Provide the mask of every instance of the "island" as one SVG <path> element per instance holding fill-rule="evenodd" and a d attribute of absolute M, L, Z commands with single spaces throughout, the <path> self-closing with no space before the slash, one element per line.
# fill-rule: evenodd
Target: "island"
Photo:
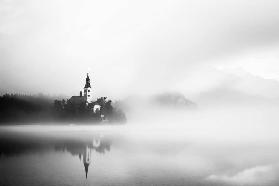
<path fill-rule="evenodd" d="M 85 81 L 85 85 L 82 92 L 81 90 L 78 96 L 73 96 L 69 99 L 60 98 L 60 99 L 47 96 L 41 94 L 37 95 L 6 94 L 0 96 L 0 124 L 17 123 L 41 123 L 49 122 L 80 123 L 87 123 L 91 124 L 104 123 L 126 123 L 126 117 L 123 111 L 115 104 L 110 100 L 105 97 L 94 98 L 93 93 L 91 86 L 89 74 L 87 74 Z"/>

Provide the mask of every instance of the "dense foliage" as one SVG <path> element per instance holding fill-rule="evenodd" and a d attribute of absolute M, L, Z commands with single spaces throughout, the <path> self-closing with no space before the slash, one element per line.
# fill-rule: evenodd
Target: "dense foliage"
<path fill-rule="evenodd" d="M 54 107 L 56 116 L 61 119 L 76 120 L 102 121 L 117 122 L 125 122 L 126 120 L 125 114 L 119 109 L 114 108 L 112 105 L 112 100 L 108 100 L 108 102 L 106 97 L 101 97 L 96 100 L 96 101 L 89 103 L 88 104 L 84 102 L 79 104 L 74 104 L 69 100 L 65 101 L 64 99 L 62 100 L 55 100 L 54 103 Z M 96 110 L 96 112 L 94 112 L 94 106 L 99 104 L 100 108 L 101 109 Z"/>

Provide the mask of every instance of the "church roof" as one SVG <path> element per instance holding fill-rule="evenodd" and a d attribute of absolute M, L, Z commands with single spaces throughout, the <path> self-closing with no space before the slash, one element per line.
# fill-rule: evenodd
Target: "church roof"
<path fill-rule="evenodd" d="M 72 96 L 69 100 L 71 103 L 76 105 L 81 104 L 85 102 L 86 102 L 86 97 L 82 96 Z"/>

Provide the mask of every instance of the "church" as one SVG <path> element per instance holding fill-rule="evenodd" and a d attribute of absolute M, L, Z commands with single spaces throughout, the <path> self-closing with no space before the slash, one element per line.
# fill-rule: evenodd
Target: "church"
<path fill-rule="evenodd" d="M 93 93 L 89 76 L 87 72 L 87 74 L 83 91 L 80 91 L 79 96 L 73 96 L 69 99 L 67 100 L 66 104 L 62 104 L 62 108 L 60 108 L 59 104 L 55 104 L 58 105 L 58 110 L 62 110 L 62 114 L 61 112 L 62 117 L 65 116 L 69 118 L 73 118 L 88 120 L 96 121 L 109 122 L 113 120 L 116 121 L 125 121 L 126 119 L 124 113 L 120 110 L 115 110 L 112 105 L 112 101 L 111 100 L 107 100 L 107 97 L 103 97 L 97 98 L 95 94 L 93 98 Z"/>
<path fill-rule="evenodd" d="M 90 79 L 88 73 L 87 74 L 85 85 L 83 91 L 83 93 L 81 90 L 79 96 L 73 96 L 69 99 L 69 103 L 70 102 L 75 105 L 79 105 L 85 102 L 87 104 L 93 101 L 92 88 L 91 89 Z"/>

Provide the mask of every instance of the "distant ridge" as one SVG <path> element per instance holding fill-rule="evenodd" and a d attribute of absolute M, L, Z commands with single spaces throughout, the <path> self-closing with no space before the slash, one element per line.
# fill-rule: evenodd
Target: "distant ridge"
<path fill-rule="evenodd" d="M 185 97 L 183 94 L 175 92 L 167 92 L 169 93 L 165 93 L 154 95 L 152 96 L 150 101 L 151 101 L 152 104 L 165 107 L 181 108 L 190 107 L 196 107 L 197 105 L 193 102 L 185 98 Z"/>

